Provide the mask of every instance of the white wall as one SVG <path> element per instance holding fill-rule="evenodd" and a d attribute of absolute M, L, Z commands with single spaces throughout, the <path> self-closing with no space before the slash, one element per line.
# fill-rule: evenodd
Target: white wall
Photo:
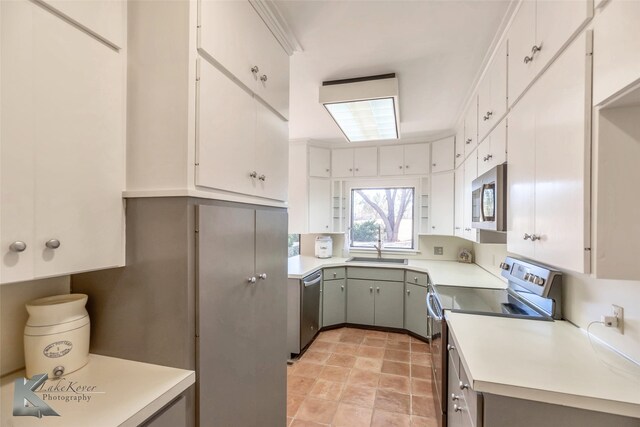
<path fill-rule="evenodd" d="M 24 358 L 23 337 L 24 327 L 28 318 L 25 303 L 34 299 L 55 295 L 70 293 L 70 282 L 69 275 L 55 278 L 4 285 L 0 286 L 0 376 L 24 368 Z"/>
<path fill-rule="evenodd" d="M 569 272 L 564 272 L 563 287 L 563 317 L 567 319 L 581 328 L 585 330 L 591 321 L 600 320 L 601 314 L 611 314 L 611 304 L 616 304 L 624 307 L 624 334 L 622 335 L 615 329 L 604 328 L 600 325 L 594 325 L 590 330 L 593 334 L 620 352 L 640 363 L 640 281 L 629 281 L 596 279 L 588 275 Z M 474 250 L 476 254 L 477 263 L 494 274 L 499 275 L 499 270 L 497 266 L 507 255 L 506 245 L 488 245 L 474 244 Z"/>

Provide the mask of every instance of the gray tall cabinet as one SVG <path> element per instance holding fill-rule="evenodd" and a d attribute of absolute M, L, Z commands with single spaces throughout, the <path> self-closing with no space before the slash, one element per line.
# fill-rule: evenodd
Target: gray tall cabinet
<path fill-rule="evenodd" d="M 286 259 L 287 213 L 283 209 L 182 197 L 129 199 L 127 203 L 127 264 L 124 268 L 72 276 L 72 289 L 89 295 L 88 309 L 92 320 L 91 352 L 188 369 L 197 370 L 197 388 L 187 395 L 186 426 L 283 426 L 286 421 L 286 292 L 287 274 Z"/>

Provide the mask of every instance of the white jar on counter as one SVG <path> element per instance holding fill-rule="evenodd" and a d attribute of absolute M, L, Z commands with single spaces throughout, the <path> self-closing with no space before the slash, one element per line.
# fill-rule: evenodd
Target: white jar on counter
<path fill-rule="evenodd" d="M 24 332 L 24 346 L 25 354 L 26 374 L 29 379 L 34 375 L 47 373 L 50 377 L 59 377 L 79 369 L 88 363 L 90 332 L 90 322 L 88 313 L 85 307 L 88 297 L 83 294 L 67 294 L 41 298 L 28 302 L 26 306 L 29 316 Z"/>

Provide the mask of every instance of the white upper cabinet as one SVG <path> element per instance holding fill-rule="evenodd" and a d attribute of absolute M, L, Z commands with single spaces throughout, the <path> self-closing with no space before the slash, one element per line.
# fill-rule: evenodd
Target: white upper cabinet
<path fill-rule="evenodd" d="M 505 117 L 482 143 L 478 146 L 478 174 L 479 176 L 490 170 L 494 167 L 507 161 L 507 120 Z"/>
<path fill-rule="evenodd" d="M 455 169 L 454 180 L 454 234 L 458 237 L 464 237 L 464 188 L 465 184 L 464 177 L 464 165 Z"/>
<path fill-rule="evenodd" d="M 593 104 L 598 105 L 638 80 L 640 73 L 640 48 L 640 1 L 618 1 L 608 2 L 595 21 L 594 35 L 593 96 Z"/>
<path fill-rule="evenodd" d="M 288 193 L 288 123 L 276 115 L 260 102 L 256 102 L 257 111 L 256 130 L 255 169 L 260 172 L 258 176 L 258 189 L 254 194 L 261 197 L 286 202 Z"/>
<path fill-rule="evenodd" d="M 289 76 L 289 57 L 248 1 L 220 1 L 200 0 L 200 26 L 199 49 L 222 67 L 232 74 L 244 85 L 267 103 L 284 117 L 288 118 Z"/>
<path fill-rule="evenodd" d="M 509 117 L 509 207 L 508 250 L 557 267 L 584 273 L 589 272 L 590 247 L 590 129 L 591 85 L 591 34 L 587 32 L 576 39 L 571 44 L 532 87 Z"/>
<path fill-rule="evenodd" d="M 440 173 L 431 175 L 431 197 L 430 234 L 437 235 L 454 235 L 454 171 Z"/>
<path fill-rule="evenodd" d="M 508 32 L 509 51 L 508 68 L 509 72 L 508 87 L 509 104 L 513 105 L 537 75 L 546 68 L 549 63 L 593 15 L 593 0 L 559 1 L 536 0 L 538 1 L 522 1 Z"/>
<path fill-rule="evenodd" d="M 478 232 L 472 225 L 472 216 L 480 214 L 472 211 L 472 182 L 478 177 L 478 173 L 477 150 L 474 150 L 465 161 L 464 166 L 463 210 L 463 237 L 468 240 L 477 241 Z"/>
<path fill-rule="evenodd" d="M 474 94 L 472 101 L 467 110 L 465 116 L 464 124 L 465 158 L 469 156 L 472 151 L 477 147 L 478 141 L 478 96 Z"/>
<path fill-rule="evenodd" d="M 369 177 L 377 175 L 378 167 L 377 169 L 378 160 L 377 147 L 361 147 L 363 148 L 337 149 L 332 150 L 331 163 L 332 177 L 336 178 L 347 177 Z"/>
<path fill-rule="evenodd" d="M 431 172 L 434 173 L 447 171 L 455 169 L 454 168 L 455 137 L 450 137 L 431 143 L 432 148 L 432 152 L 431 159 L 432 157 Z"/>
<path fill-rule="evenodd" d="M 457 168 L 464 162 L 465 156 L 464 128 L 464 123 L 456 130 L 455 143 L 455 168 Z"/>
<path fill-rule="evenodd" d="M 0 245 L 2 249 L 1 281 L 7 283 L 124 265 L 124 216 L 122 194 L 124 182 L 125 116 L 125 57 L 117 50 L 97 41 L 92 34 L 61 19 L 49 10 L 31 2 L 0 2 L 2 63 L 1 84 L 1 109 Z M 125 22 L 116 22 L 113 27 L 124 27 Z"/>
<path fill-rule="evenodd" d="M 506 114 L 507 108 L 507 46 L 505 41 L 499 47 L 481 83 L 478 98 L 478 138 L 480 143 L 487 136 L 490 131 L 502 118 Z"/>
<path fill-rule="evenodd" d="M 322 233 L 331 232 L 331 181 L 327 179 L 315 178 L 309 178 L 309 226 L 308 233 Z"/>
<path fill-rule="evenodd" d="M 329 178 L 331 175 L 331 151 L 330 149 L 312 146 L 308 147 L 309 176 Z"/>
<path fill-rule="evenodd" d="M 407 175 L 423 175 L 429 173 L 429 144 L 412 144 L 408 145 L 380 146 L 380 176 Z"/>

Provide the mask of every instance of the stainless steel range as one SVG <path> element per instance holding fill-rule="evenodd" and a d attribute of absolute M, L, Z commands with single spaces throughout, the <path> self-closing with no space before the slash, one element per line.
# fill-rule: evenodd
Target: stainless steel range
<path fill-rule="evenodd" d="M 501 265 L 502 274 L 508 281 L 508 287 L 504 289 L 497 289 L 466 287 L 430 284 L 427 300 L 431 335 L 431 352 L 433 376 L 433 385 L 439 424 L 446 427 L 447 393 L 446 375 L 447 371 L 447 327 L 444 315 L 445 310 L 473 314 L 497 316 L 546 321 L 561 319 L 561 291 L 562 273 L 549 268 L 513 258 L 508 257 Z"/>

